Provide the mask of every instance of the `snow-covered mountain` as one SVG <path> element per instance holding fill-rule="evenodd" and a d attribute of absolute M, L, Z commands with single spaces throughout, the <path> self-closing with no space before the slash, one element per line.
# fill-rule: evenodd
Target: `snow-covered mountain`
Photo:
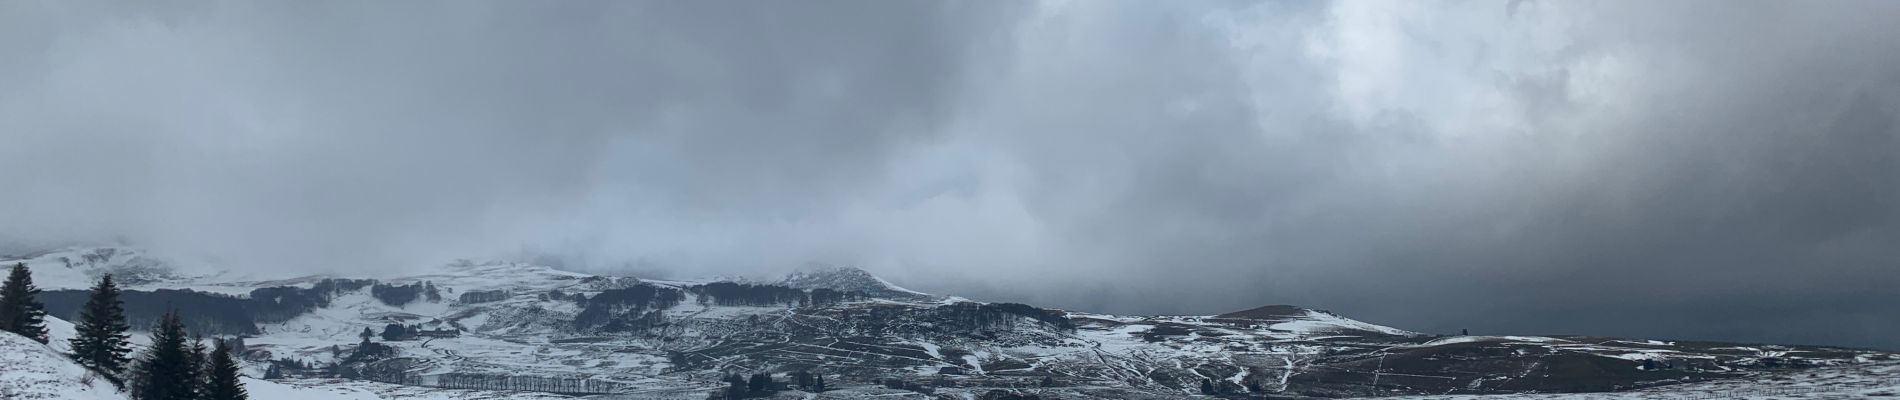
<path fill-rule="evenodd" d="M 105 272 L 137 274 L 141 278 L 127 285 L 128 312 L 135 321 L 177 304 L 201 333 L 245 336 L 247 371 L 256 378 L 277 369 L 263 390 L 363 394 L 357 398 L 504 398 L 612 395 L 616 398 L 700 398 L 722 387 L 725 374 L 814 372 L 826 377 L 829 396 L 932 395 L 979 398 L 1021 393 L 1066 398 L 1174 398 L 1203 393 L 1345 396 L 1609 391 L 1639 389 L 1829 367 L 1844 368 L 1895 363 L 1894 354 L 1855 349 L 1535 336 L 1432 336 L 1360 321 L 1323 311 L 1280 305 L 1204 316 L 1122 316 L 1039 308 L 1025 304 L 987 303 L 910 291 L 856 268 L 806 268 L 779 280 L 656 280 L 592 275 L 521 263 L 458 263 L 433 267 L 403 278 L 373 280 L 318 276 L 277 278 L 243 276 L 124 248 L 80 248 L 27 256 L 52 313 L 70 317 L 94 275 Z"/>
<path fill-rule="evenodd" d="M 929 299 L 935 296 L 900 287 L 856 267 L 819 265 L 807 265 L 785 277 L 776 284 L 799 289 L 827 289 L 851 292 L 861 292 L 875 297 L 917 299 Z"/>

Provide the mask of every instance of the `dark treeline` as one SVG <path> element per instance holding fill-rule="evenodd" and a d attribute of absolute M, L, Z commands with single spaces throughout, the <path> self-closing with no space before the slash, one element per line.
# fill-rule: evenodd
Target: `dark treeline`
<path fill-rule="evenodd" d="M 120 295 L 124 305 L 124 314 L 129 325 L 138 328 L 154 326 L 170 309 L 178 310 L 183 323 L 192 333 L 214 335 L 245 335 L 258 333 L 255 322 L 247 306 L 247 299 L 216 293 L 171 289 L 160 289 L 151 291 L 123 290 Z M 90 290 L 54 290 L 43 292 L 40 297 L 45 304 L 49 314 L 68 320 L 78 320 L 79 314 L 90 295 Z"/>
<path fill-rule="evenodd" d="M 431 282 L 425 281 L 404 285 L 375 283 L 371 287 L 371 295 L 383 303 L 395 307 L 401 307 L 418 300 L 441 301 L 441 296 L 438 290 Z"/>
<path fill-rule="evenodd" d="M 240 380 L 240 367 L 233 354 L 242 350 L 233 346 L 238 342 L 231 340 L 214 340 L 216 348 L 208 349 L 203 341 L 194 337 L 188 339 L 185 324 L 178 314 L 168 312 L 160 317 L 159 322 L 152 329 L 151 344 L 127 372 L 125 389 L 133 400 L 244 400 L 249 398 Z"/>
<path fill-rule="evenodd" d="M 426 329 L 418 325 L 387 324 L 379 335 L 385 341 L 402 341 L 429 338 L 435 338 L 456 337 L 460 336 L 460 331 L 453 329 Z"/>
<path fill-rule="evenodd" d="M 806 301 L 804 305 L 809 306 L 824 306 L 853 301 L 860 301 L 869 297 L 864 293 L 854 291 L 848 292 L 822 288 L 813 289 L 808 293 Z"/>
<path fill-rule="evenodd" d="M 187 328 L 195 333 L 213 335 L 240 335 L 257 333 L 256 323 L 283 322 L 320 308 L 328 307 L 337 295 L 370 288 L 380 301 L 397 306 L 420 298 L 427 298 L 433 285 L 427 282 L 408 285 L 383 285 L 374 280 L 360 279 L 324 279 L 307 288 L 284 286 L 253 289 L 247 297 L 241 297 L 182 289 L 160 289 L 151 291 L 125 290 L 121 294 L 125 304 L 124 313 L 129 324 L 140 328 L 152 326 L 168 309 L 177 308 Z M 87 290 L 51 290 L 38 295 L 49 314 L 70 320 L 76 319 L 89 294 Z"/>
<path fill-rule="evenodd" d="M 316 309 L 329 306 L 332 299 L 332 293 L 295 287 L 271 287 L 255 289 L 251 292 L 249 304 L 252 318 L 259 322 L 279 322 L 286 321 Z"/>
<path fill-rule="evenodd" d="M 583 308 L 575 317 L 574 325 L 578 330 L 625 331 L 640 331 L 664 323 L 660 311 L 675 306 L 684 300 L 684 293 L 677 289 L 642 284 L 624 288 L 606 290 L 590 298 L 579 294 L 573 296 Z"/>
<path fill-rule="evenodd" d="M 1011 328 L 1022 318 L 1028 318 L 1067 331 L 1074 331 L 1075 325 L 1062 311 L 1042 309 L 1020 303 L 988 303 L 961 302 L 937 307 L 931 311 L 939 316 L 941 320 L 958 322 L 968 328 Z"/>
<path fill-rule="evenodd" d="M 283 322 L 319 308 L 328 307 L 336 295 L 358 291 L 376 284 L 376 280 L 360 279 L 324 279 L 314 284 L 309 288 L 302 288 L 291 286 L 284 286 L 253 289 L 245 305 L 257 322 L 264 323 Z"/>
<path fill-rule="evenodd" d="M 728 306 L 821 306 L 863 299 L 869 297 L 861 292 L 845 292 L 828 289 L 816 289 L 809 291 L 783 286 L 764 284 L 749 284 L 729 282 L 716 282 L 701 285 L 691 286 L 686 289 L 698 296 L 701 303 Z"/>
<path fill-rule="evenodd" d="M 378 283 L 373 279 L 323 279 L 312 286 L 311 290 L 325 293 L 336 294 L 354 292 Z"/>
<path fill-rule="evenodd" d="M 750 306 L 797 305 L 806 301 L 805 297 L 806 293 L 802 290 L 778 285 L 759 285 L 728 282 L 715 282 L 686 288 L 698 296 L 701 303 L 728 306 Z"/>
<path fill-rule="evenodd" d="M 507 299 L 511 294 L 505 290 L 475 290 L 465 292 L 460 295 L 458 300 L 463 303 L 468 304 L 491 302 L 499 301 Z"/>

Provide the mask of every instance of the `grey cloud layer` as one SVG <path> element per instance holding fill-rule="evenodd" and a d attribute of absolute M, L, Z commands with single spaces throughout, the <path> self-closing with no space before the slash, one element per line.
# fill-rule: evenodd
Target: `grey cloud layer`
<path fill-rule="evenodd" d="M 1900 11 L 1892 2 L 1505 3 L 1218 3 L 634 2 L 401 4 L 210 2 L 175 8 L 119 9 L 64 3 L 9 3 L 0 10 L 0 178 L 10 201 L 0 209 L 0 236 L 17 243 L 120 237 L 142 243 L 222 254 L 258 267 L 362 271 L 534 248 L 582 268 L 703 274 L 776 272 L 807 262 L 857 263 L 921 289 L 1111 312 L 1211 313 L 1266 303 L 1306 304 L 1396 326 L 1437 331 L 1597 334 L 1900 346 L 1888 333 L 1900 328 L 1900 178 L 1895 110 L 1900 107 L 1900 42 L 1888 24 Z"/>

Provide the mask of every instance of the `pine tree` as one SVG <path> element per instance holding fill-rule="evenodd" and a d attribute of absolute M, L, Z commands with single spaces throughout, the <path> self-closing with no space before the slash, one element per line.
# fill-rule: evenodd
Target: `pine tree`
<path fill-rule="evenodd" d="M 822 374 L 821 374 L 814 377 L 814 388 L 813 392 L 824 392 L 826 389 L 826 385 Z"/>
<path fill-rule="evenodd" d="M 70 341 L 75 360 L 80 364 L 102 372 L 109 376 L 116 376 L 122 373 L 129 361 L 128 355 L 130 351 L 128 325 L 125 319 L 118 289 L 115 285 L 110 274 L 105 274 L 92 290 L 89 300 L 81 311 L 79 323 L 76 327 L 76 335 Z"/>
<path fill-rule="evenodd" d="M 770 388 L 772 380 L 768 374 L 759 373 L 751 376 L 748 382 L 748 387 L 749 391 L 757 393 L 765 392 Z"/>
<path fill-rule="evenodd" d="M 1210 380 L 1206 379 L 1202 379 L 1200 383 L 1200 390 L 1202 394 L 1207 395 L 1214 395 L 1216 391 L 1214 384 Z"/>
<path fill-rule="evenodd" d="M 4 284 L 0 284 L 0 331 L 11 332 L 44 343 L 49 341 L 47 330 L 44 324 L 45 313 L 42 304 L 35 298 L 40 291 L 33 285 L 30 272 L 24 263 L 16 263 L 12 268 Z"/>
<path fill-rule="evenodd" d="M 209 356 L 207 372 L 208 376 L 206 388 L 200 397 L 201 400 L 248 400 L 248 394 L 239 379 L 240 372 L 239 367 L 231 354 L 232 350 L 227 341 L 216 341 L 216 346 Z"/>
<path fill-rule="evenodd" d="M 201 395 L 206 392 L 209 364 L 208 360 L 209 352 L 202 337 L 195 336 L 190 339 L 189 352 L 187 362 L 188 367 L 194 374 L 194 379 L 190 383 L 193 387 L 193 392 Z"/>
<path fill-rule="evenodd" d="M 726 376 L 725 380 L 728 384 L 728 388 L 726 392 L 727 399 L 742 399 L 746 397 L 747 380 L 736 373 Z"/>
<path fill-rule="evenodd" d="M 132 375 L 130 388 L 133 400 L 197 400 L 198 372 L 191 365 L 191 351 L 184 325 L 175 309 L 166 313 L 152 332 L 152 344 L 136 364 Z"/>

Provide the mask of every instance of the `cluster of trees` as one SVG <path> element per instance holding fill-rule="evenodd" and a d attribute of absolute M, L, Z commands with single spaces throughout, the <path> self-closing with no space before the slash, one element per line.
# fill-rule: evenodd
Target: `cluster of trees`
<path fill-rule="evenodd" d="M 804 371 L 790 373 L 791 382 L 777 382 L 770 373 L 756 373 L 746 377 L 735 373 L 726 376 L 723 380 L 729 385 L 725 391 L 712 393 L 708 398 L 712 399 L 725 399 L 732 400 L 750 398 L 770 397 L 779 391 L 785 389 L 788 384 L 794 384 L 795 388 L 814 393 L 820 393 L 827 390 L 823 376 Z"/>
<path fill-rule="evenodd" d="M 428 281 L 404 285 L 399 285 L 376 283 L 371 286 L 371 295 L 383 303 L 395 307 L 402 307 L 419 299 L 435 302 L 441 301 L 442 297 L 438 288 Z"/>
<path fill-rule="evenodd" d="M 822 288 L 809 291 L 778 285 L 725 282 L 715 282 L 686 288 L 699 297 L 700 303 L 730 306 L 820 306 L 865 299 L 869 296 L 862 292 L 848 292 Z"/>
<path fill-rule="evenodd" d="M 356 292 L 366 287 L 370 287 L 378 282 L 373 279 L 324 279 L 313 285 L 313 290 L 331 295 L 349 292 Z"/>
<path fill-rule="evenodd" d="M 450 373 L 437 376 L 432 386 L 436 387 L 456 389 L 529 391 L 571 394 L 595 394 L 612 393 L 626 388 L 625 384 L 613 381 L 578 378 L 568 378 L 479 374 Z M 420 385 L 419 377 L 417 380 L 410 384 Z"/>
<path fill-rule="evenodd" d="M 352 352 L 345 360 L 345 362 L 367 361 L 379 359 L 396 354 L 396 350 L 392 347 L 373 342 L 372 338 L 378 336 L 371 328 L 365 327 L 359 335 L 362 340 Z"/>
<path fill-rule="evenodd" d="M 430 337 L 450 337 L 459 336 L 459 331 L 451 329 L 435 330 L 422 329 L 420 325 L 415 325 L 387 324 L 380 335 L 385 341 L 396 341 L 411 340 L 416 338 L 425 336 Z"/>
<path fill-rule="evenodd" d="M 485 291 L 470 291 L 462 293 L 459 297 L 459 301 L 466 304 L 492 302 L 504 300 L 509 297 L 509 292 L 505 290 L 487 290 Z"/>
<path fill-rule="evenodd" d="M 125 315 L 129 324 L 133 326 L 154 326 L 164 314 L 173 310 L 179 310 L 182 318 L 188 329 L 195 333 L 211 335 L 247 335 L 259 333 L 250 309 L 264 304 L 235 296 L 184 289 L 159 289 L 150 291 L 127 290 L 121 293 Z M 92 295 L 86 290 L 49 290 L 39 296 L 49 314 L 66 318 L 77 315 Z M 124 280 L 114 274 L 116 283 L 125 284 Z"/>
<path fill-rule="evenodd" d="M 203 339 L 187 338 L 186 326 L 176 312 L 165 315 L 153 330 L 151 346 L 130 370 L 129 389 L 134 400 L 227 400 L 248 399 L 248 394 L 239 380 L 240 372 L 229 341 L 214 340 L 216 346 L 207 353 Z"/>
<path fill-rule="evenodd" d="M 247 306 L 254 321 L 273 322 L 283 322 L 319 308 L 328 307 L 332 298 L 332 292 L 288 286 L 253 289 L 250 293 Z"/>
<path fill-rule="evenodd" d="M 1252 380 L 1244 380 L 1240 386 L 1228 381 L 1216 381 L 1204 378 L 1200 382 L 1199 392 L 1204 395 L 1219 395 L 1235 393 L 1244 388 L 1247 393 L 1264 393 L 1265 389 L 1260 382 Z"/>
<path fill-rule="evenodd" d="M 640 331 L 663 323 L 662 313 L 658 311 L 673 307 L 684 300 L 684 293 L 677 289 L 642 284 L 623 288 L 606 290 L 590 298 L 577 293 L 573 296 L 582 307 L 581 312 L 577 313 L 573 323 L 576 329 L 583 330 L 598 329 L 608 331 Z"/>
<path fill-rule="evenodd" d="M 806 292 L 802 290 L 778 285 L 760 285 L 729 282 L 714 282 L 707 284 L 692 286 L 687 289 L 699 296 L 700 303 L 728 306 L 771 306 L 778 305 L 791 306 L 806 302 Z"/>
<path fill-rule="evenodd" d="M 987 303 L 961 302 L 937 307 L 934 311 L 941 319 L 958 322 L 967 328 L 1011 328 L 1021 318 L 1028 318 L 1065 331 L 1074 331 L 1075 325 L 1062 311 L 1042 309 L 1020 303 Z"/>
<path fill-rule="evenodd" d="M 306 373 L 320 368 L 320 366 L 307 360 L 287 358 L 288 357 L 270 361 L 266 371 L 262 379 L 270 380 L 287 378 L 286 369 L 300 373 Z M 333 354 L 340 355 L 340 351 L 333 346 L 332 348 Z"/>
<path fill-rule="evenodd" d="M 92 289 L 75 325 L 75 335 L 69 342 L 73 353 L 69 355 L 76 363 L 100 374 L 116 385 L 127 388 L 135 400 L 245 400 L 249 397 L 239 379 L 239 367 L 232 353 L 235 341 L 215 340 L 215 348 L 208 351 L 202 339 L 188 338 L 186 324 L 176 311 L 165 313 L 153 329 L 151 345 L 136 362 L 130 358 L 129 325 L 124 312 L 122 294 L 109 274 L 101 277 Z M 22 262 L 11 268 L 4 283 L 0 283 L 0 331 L 21 335 L 43 343 L 48 342 L 44 307 L 36 297 L 40 292 L 32 283 L 30 271 Z"/>
<path fill-rule="evenodd" d="M 848 292 L 823 288 L 811 289 L 807 297 L 807 299 L 803 305 L 810 306 L 824 306 L 853 301 L 860 301 L 865 299 L 869 296 L 862 292 L 852 291 Z"/>
<path fill-rule="evenodd" d="M 174 308 L 178 310 L 190 331 L 206 334 L 244 335 L 258 333 L 256 323 L 284 322 L 320 308 L 328 307 L 337 295 L 371 288 L 372 295 L 387 304 L 400 307 L 419 298 L 435 301 L 442 299 L 439 290 L 430 282 L 407 285 L 384 285 L 369 279 L 324 279 L 307 288 L 288 286 L 257 288 L 246 297 L 188 290 L 161 289 L 152 291 L 127 291 L 122 294 L 127 305 L 125 313 L 129 323 L 135 326 L 149 326 L 158 322 L 159 317 Z M 39 295 L 51 315 L 70 316 L 77 314 L 90 293 L 80 290 L 53 290 Z"/>
<path fill-rule="evenodd" d="M 291 286 L 270 287 L 254 289 L 242 305 L 254 321 L 268 323 L 283 322 L 320 308 L 328 307 L 337 295 L 359 291 L 370 287 L 373 295 L 386 304 L 399 307 L 415 300 L 418 294 L 427 301 L 438 302 L 442 299 L 440 292 L 431 282 L 425 281 L 419 285 L 383 285 L 372 279 L 342 279 L 328 278 L 319 281 L 307 289 Z"/>
<path fill-rule="evenodd" d="M 328 307 L 336 295 L 349 292 L 355 292 L 376 284 L 376 280 L 362 279 L 322 279 L 309 288 L 286 286 L 259 288 L 252 291 L 244 305 L 256 322 L 274 323 L 286 321 L 319 308 Z"/>
<path fill-rule="evenodd" d="M 805 371 L 799 371 L 791 374 L 793 380 L 799 388 L 809 392 L 820 393 L 827 390 L 823 376 Z"/>

